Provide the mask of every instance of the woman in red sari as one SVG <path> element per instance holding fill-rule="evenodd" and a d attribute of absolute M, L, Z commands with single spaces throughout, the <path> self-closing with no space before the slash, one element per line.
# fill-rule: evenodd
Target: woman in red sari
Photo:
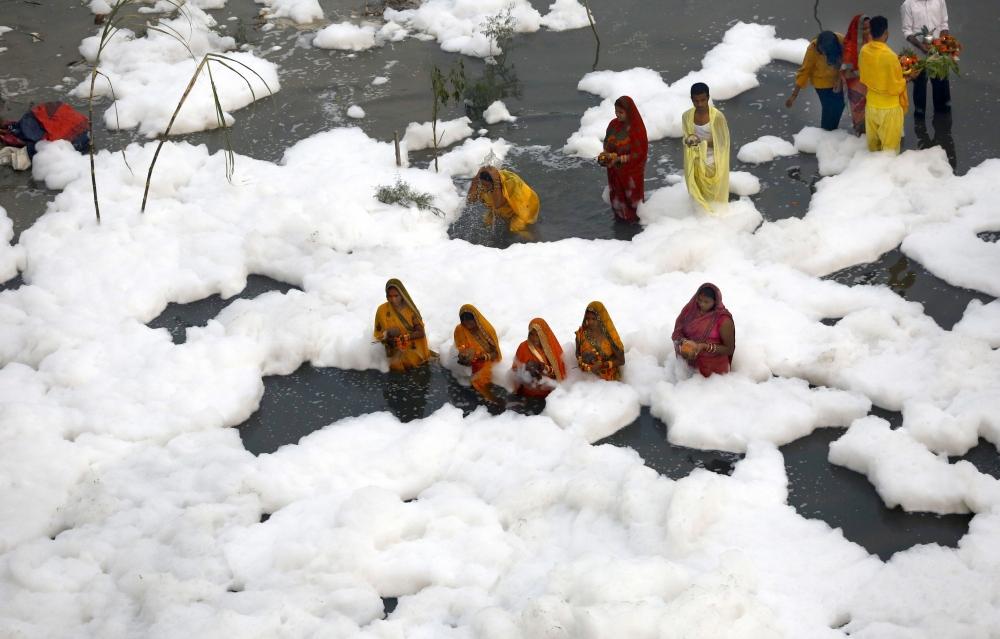
<path fill-rule="evenodd" d="M 534 318 L 529 324 L 528 339 L 519 345 L 512 368 L 518 385 L 516 393 L 526 397 L 544 398 L 554 389 L 557 384 L 565 379 L 566 373 L 562 347 L 546 322 L 540 318 Z"/>
<path fill-rule="evenodd" d="M 675 322 L 675 327 L 672 337 L 675 348 L 675 352 L 706 377 L 714 373 L 723 374 L 729 372 L 735 348 L 735 330 L 733 318 L 722 302 L 721 292 L 714 284 L 704 283 L 684 307 Z"/>
<path fill-rule="evenodd" d="M 852 20 L 844 40 L 842 59 L 842 73 L 845 84 L 855 134 L 860 136 L 865 133 L 865 113 L 867 88 L 861 83 L 858 64 L 860 50 L 863 45 L 871 41 L 870 28 L 870 18 L 859 13 Z"/>
<path fill-rule="evenodd" d="M 604 150 L 598 157 L 598 163 L 607 168 L 610 201 L 616 220 L 632 223 L 638 222 L 637 208 L 644 198 L 644 173 L 648 150 L 648 141 L 645 126 L 633 100 L 627 96 L 622 96 L 615 101 L 615 119 L 609 123 L 604 141 Z"/>

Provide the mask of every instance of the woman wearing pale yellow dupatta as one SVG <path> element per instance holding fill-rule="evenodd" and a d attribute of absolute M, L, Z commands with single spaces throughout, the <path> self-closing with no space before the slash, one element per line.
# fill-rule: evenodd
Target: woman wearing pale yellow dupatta
<path fill-rule="evenodd" d="M 494 363 L 500 361 L 502 357 L 496 332 L 492 326 L 472 304 L 464 304 L 459 311 L 460 323 L 455 327 L 454 340 L 458 355 L 458 361 L 461 365 L 470 366 L 472 373 L 471 383 L 473 387 L 483 398 L 492 403 L 497 401 L 491 389 L 492 375 L 492 367 Z"/>
<path fill-rule="evenodd" d="M 608 381 L 621 380 L 621 368 L 625 363 L 623 345 L 615 327 L 604 305 L 600 302 L 594 301 L 587 306 L 582 326 L 576 332 L 576 355 L 579 368 L 585 372 L 590 372 Z"/>
<path fill-rule="evenodd" d="M 519 344 L 512 367 L 518 386 L 516 392 L 526 397 L 544 398 L 553 390 L 558 383 L 565 379 L 566 373 L 562 347 L 546 322 L 540 318 L 534 318 L 529 324 L 528 339 Z"/>
<path fill-rule="evenodd" d="M 391 372 L 400 372 L 416 368 L 424 364 L 430 359 L 431 353 L 428 346 L 421 315 L 399 279 L 389 279 L 385 286 L 387 302 L 380 305 L 376 313 L 373 335 L 375 340 L 384 345 Z"/>
<path fill-rule="evenodd" d="M 682 119 L 684 154 L 685 179 L 690 195 L 708 212 L 718 212 L 727 205 L 729 193 L 729 173 L 730 139 L 728 127 L 724 114 L 710 104 L 709 87 L 703 83 L 695 83 L 691 89 L 691 96 L 694 107 L 683 114 Z"/>

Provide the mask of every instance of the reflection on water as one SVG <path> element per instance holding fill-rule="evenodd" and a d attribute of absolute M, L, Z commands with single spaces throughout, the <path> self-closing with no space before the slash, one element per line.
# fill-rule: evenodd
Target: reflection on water
<path fill-rule="evenodd" d="M 23 284 L 23 280 L 20 274 L 19 274 L 9 280 L 0 284 L 0 291 L 10 290 L 14 290 L 20 288 Z"/>
<path fill-rule="evenodd" d="M 917 139 L 917 149 L 924 149 L 939 146 L 945 150 L 949 162 L 953 170 L 957 168 L 957 155 L 955 143 L 952 134 L 952 114 L 948 113 L 935 113 L 931 121 L 933 134 L 929 133 L 925 117 L 914 117 L 914 128 Z"/>
<path fill-rule="evenodd" d="M 426 364 L 411 371 L 403 372 L 392 372 L 388 373 L 382 385 L 383 391 L 383 398 L 390 411 L 402 422 L 407 422 L 425 417 L 425 413 L 431 375 L 430 365 Z"/>
<path fill-rule="evenodd" d="M 921 303 L 926 314 L 934 319 L 943 329 L 950 330 L 961 319 L 968 304 L 974 298 L 988 303 L 993 298 L 980 292 L 951 286 L 924 269 L 918 262 L 907 257 L 898 248 L 886 253 L 874 262 L 849 267 L 824 277 L 848 285 L 885 285 L 905 299 Z"/>
<path fill-rule="evenodd" d="M 906 291 L 913 286 L 916 279 L 916 273 L 909 269 L 909 260 L 905 255 L 901 254 L 898 260 L 888 268 L 889 278 L 887 284 L 893 291 L 902 297 L 906 298 Z"/>
<path fill-rule="evenodd" d="M 521 97 L 521 87 L 514 65 L 502 62 L 497 64 L 486 64 L 482 76 L 467 81 L 466 89 L 464 94 L 466 115 L 474 120 L 481 120 L 483 111 L 497 100 Z"/>
<path fill-rule="evenodd" d="M 467 383 L 462 383 L 438 363 L 432 363 L 417 369 L 401 373 L 385 373 L 375 370 L 348 370 L 333 368 L 319 368 L 306 363 L 290 375 L 266 376 L 263 380 L 265 391 L 258 410 L 245 422 L 238 427 L 245 447 L 254 454 L 271 453 L 282 445 L 297 443 L 303 436 L 343 419 L 387 410 L 404 423 L 428 416 L 446 404 L 453 405 L 468 414 L 485 403 Z M 544 407 L 544 400 L 525 401 L 495 389 L 505 400 L 506 408 L 523 414 L 539 414 Z"/>

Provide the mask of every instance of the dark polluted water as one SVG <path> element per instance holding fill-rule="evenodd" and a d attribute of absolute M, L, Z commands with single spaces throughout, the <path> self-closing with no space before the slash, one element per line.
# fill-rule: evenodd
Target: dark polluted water
<path fill-rule="evenodd" d="M 519 120 L 495 125 L 473 124 L 515 145 L 506 161 L 542 196 L 542 213 L 529 239 L 482 227 L 478 211 L 471 209 L 450 228 L 450 236 L 500 248 L 522 241 L 551 241 L 569 237 L 629 240 L 637 229 L 614 224 L 601 196 L 605 183 L 603 170 L 590 160 L 566 157 L 559 150 L 579 125 L 581 113 L 601 100 L 576 88 L 581 77 L 592 69 L 623 70 L 642 65 L 657 70 L 669 83 L 700 66 L 701 58 L 737 20 L 774 24 L 782 38 L 811 37 L 817 32 L 812 3 L 799 0 L 721 0 L 710 6 L 691 0 L 624 0 L 593 4 L 603 45 L 597 52 L 589 29 L 517 35 L 509 59 L 514 71 L 504 100 Z M 233 139 L 236 152 L 277 162 L 288 147 L 318 132 L 345 125 L 358 125 L 369 135 L 387 141 L 410 122 L 430 119 L 430 68 L 449 68 L 460 56 L 442 52 L 435 43 L 411 39 L 354 55 L 309 47 L 310 32 L 285 25 L 264 33 L 255 17 L 260 5 L 247 1 L 230 0 L 224 10 L 214 12 L 225 31 L 280 64 L 282 91 L 238 113 Z M 475 394 L 440 367 L 402 378 L 373 371 L 350 371 L 303 366 L 289 376 L 267 377 L 260 409 L 239 429 L 247 449 L 257 454 L 272 451 L 336 420 L 388 409 L 404 420 L 419 417 L 448 402 L 470 411 L 478 405 Z M 803 515 L 818 518 L 843 529 L 846 536 L 883 557 L 921 542 L 954 545 L 965 531 L 970 517 L 911 514 L 885 508 L 866 478 L 826 462 L 828 445 L 842 430 L 824 429 L 783 447 L 790 486 L 789 502 Z M 993 0 L 968 0 L 951 6 L 951 28 L 966 45 L 962 79 L 953 82 L 953 117 L 916 121 L 907 116 L 904 149 L 943 145 L 958 174 L 1000 154 L 1000 135 L 982 123 L 994 121 L 1000 111 L 1000 62 L 992 53 L 1000 19 Z M 2 23 L 18 30 L 5 36 L 0 68 L 0 117 L 16 118 L 35 102 L 65 98 L 81 109 L 84 105 L 66 94 L 87 73 L 77 50 L 81 39 L 94 33 L 93 17 L 82 3 L 59 3 L 58 8 L 12 1 L 4 2 Z M 734 149 L 765 134 L 789 139 L 803 127 L 819 122 L 816 95 L 805 90 L 793 111 L 782 107 L 794 75 L 794 65 L 775 61 L 758 72 L 760 87 L 718 104 L 730 120 Z M 896 250 L 869 264 L 855 266 L 828 276 L 844 284 L 885 284 L 907 299 L 918 301 L 943 328 L 950 329 L 971 300 L 992 298 L 946 284 Z M 683 477 L 696 467 L 727 473 L 740 457 L 721 452 L 688 450 L 666 443 L 666 426 L 644 409 L 638 420 L 601 443 L 634 447 L 652 468 L 671 477 Z M 752 199 L 767 220 L 804 215 L 818 175 L 816 157 L 800 155 L 757 166 L 734 162 L 733 170 L 750 171 L 761 179 L 762 191 Z M 0 202 L 14 223 L 15 237 L 31 225 L 55 195 L 29 177 L 0 168 Z M 202 325 L 232 301 L 214 296 L 191 304 L 172 304 L 150 326 L 167 328 L 176 343 L 184 341 L 186 327 Z M 679 142 L 669 139 L 651 143 L 646 192 L 664 186 L 682 167 Z M 821 0 L 817 8 L 824 27 L 844 32 L 854 10 L 843 3 Z M 864 11 L 890 17 L 891 45 L 900 49 L 897 0 L 871 0 Z M 997 449 L 983 442 L 964 458 L 997 477 Z M 325 0 L 321 3 L 331 22 L 356 18 L 357 1 Z M 117 150 L 141 138 L 133 131 L 99 132 L 98 147 Z M 270 290 L 289 291 L 289 285 L 254 276 L 240 297 L 251 298 Z M 223 146 L 217 130 L 178 138 L 216 150 Z M 348 120 L 345 112 L 352 103 L 362 105 L 368 115 L 361 121 Z M 482 61 L 464 59 L 473 78 L 486 75 Z M 431 159 L 428 151 L 411 154 L 413 164 L 424 165 Z M 979 235 L 983 241 L 996 242 L 998 228 Z M 375 75 L 389 78 L 387 85 L 372 85 Z M 42 34 L 40 41 L 19 36 L 32 31 Z M 457 108 L 442 115 L 447 119 L 463 115 Z M 21 285 L 17 278 L 2 285 L 7 290 Z M 551 2 L 544 0 L 535 6 L 543 11 Z"/>

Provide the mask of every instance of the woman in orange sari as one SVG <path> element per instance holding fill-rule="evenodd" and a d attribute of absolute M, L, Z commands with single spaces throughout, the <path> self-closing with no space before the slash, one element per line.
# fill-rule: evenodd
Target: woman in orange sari
<path fill-rule="evenodd" d="M 855 134 L 859 136 L 865 134 L 865 112 L 867 88 L 860 82 L 859 65 L 859 53 L 863 45 L 871 41 L 870 26 L 870 18 L 862 14 L 857 14 L 852 20 L 844 40 L 842 59 L 842 73 L 844 81 Z"/>
<path fill-rule="evenodd" d="M 566 373 L 562 347 L 546 322 L 540 318 L 534 318 L 529 324 L 528 339 L 519 344 L 512 367 L 518 384 L 517 394 L 527 397 L 544 398 L 553 390 L 557 383 L 565 379 Z"/>
<path fill-rule="evenodd" d="M 616 220 L 631 223 L 638 223 L 637 207 L 644 199 L 644 173 L 648 152 L 648 140 L 644 123 L 633 100 L 628 96 L 621 96 L 615 102 L 615 118 L 608 125 L 604 142 L 604 151 L 598 155 L 598 163 L 607 169 L 610 202 Z"/>
<path fill-rule="evenodd" d="M 385 286 L 387 302 L 380 305 L 376 313 L 373 335 L 375 340 L 384 345 L 391 372 L 400 372 L 416 368 L 426 363 L 431 357 L 420 313 L 402 284 L 398 279 L 389 279 Z"/>
<path fill-rule="evenodd" d="M 587 306 L 582 325 L 576 332 L 576 357 L 580 370 L 593 373 L 605 380 L 614 381 L 621 379 L 621 368 L 624 364 L 624 349 L 615 327 L 604 305 L 600 302 L 594 301 Z"/>
<path fill-rule="evenodd" d="M 672 335 L 676 353 L 706 377 L 714 373 L 724 374 L 729 372 L 735 348 L 735 329 L 732 315 L 723 304 L 721 293 L 714 284 L 704 283 L 684 307 L 675 321 L 675 328 Z"/>
<path fill-rule="evenodd" d="M 491 325 L 473 305 L 467 304 L 460 308 L 460 322 L 456 327 L 454 333 L 454 341 L 458 354 L 458 362 L 462 365 L 471 367 L 472 376 L 471 381 L 473 387 L 485 400 L 495 404 L 497 400 L 491 389 L 493 364 L 501 360 L 502 356 L 496 332 Z"/>

